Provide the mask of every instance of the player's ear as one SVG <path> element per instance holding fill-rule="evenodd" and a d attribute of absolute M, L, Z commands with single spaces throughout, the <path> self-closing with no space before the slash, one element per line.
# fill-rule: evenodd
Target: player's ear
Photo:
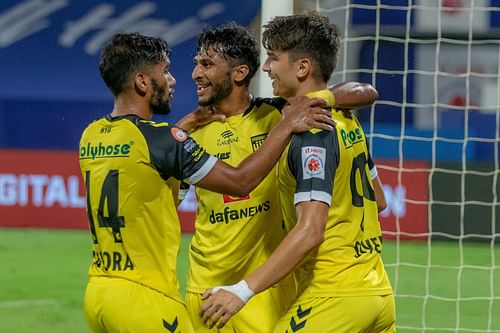
<path fill-rule="evenodd" d="M 142 96 L 146 95 L 148 88 L 149 83 L 149 79 L 148 76 L 143 73 L 139 72 L 136 72 L 134 76 L 134 87 L 136 92 Z"/>
<path fill-rule="evenodd" d="M 312 64 L 309 58 L 302 58 L 296 61 L 296 70 L 297 76 L 299 79 L 303 79 L 310 75 L 312 70 Z"/>
<path fill-rule="evenodd" d="M 244 65 L 239 65 L 232 68 L 232 75 L 233 79 L 235 82 L 240 83 L 245 80 L 246 77 L 248 76 L 249 72 L 250 71 L 248 66 L 243 64 Z"/>

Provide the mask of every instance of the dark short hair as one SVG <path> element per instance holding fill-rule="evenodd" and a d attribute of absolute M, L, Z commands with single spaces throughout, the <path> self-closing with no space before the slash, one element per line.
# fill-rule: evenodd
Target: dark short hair
<path fill-rule="evenodd" d="M 198 39 L 196 53 L 205 51 L 211 48 L 220 54 L 226 59 L 231 62 L 233 66 L 246 64 L 249 68 L 249 73 L 243 82 L 248 85 L 255 74 L 260 64 L 259 59 L 259 48 L 254 36 L 248 29 L 233 22 L 232 22 L 213 28 L 207 28 L 203 30 Z"/>
<path fill-rule="evenodd" d="M 169 54 L 167 42 L 160 38 L 145 36 L 138 33 L 119 33 L 114 35 L 110 41 L 104 46 L 101 52 L 99 67 L 101 76 L 108 87 L 115 96 L 119 95 L 125 88 L 127 81 L 132 73 L 147 66 L 159 64 L 167 59 Z"/>
<path fill-rule="evenodd" d="M 277 16 L 270 20 L 264 27 L 262 43 L 266 49 L 287 52 L 291 53 L 291 60 L 295 61 L 303 56 L 311 59 L 313 64 L 313 75 L 324 82 L 328 81 L 336 66 L 340 47 L 340 32 L 336 25 L 330 22 L 328 18 L 316 12 L 310 12 L 306 14 L 299 14 L 287 16 Z"/>

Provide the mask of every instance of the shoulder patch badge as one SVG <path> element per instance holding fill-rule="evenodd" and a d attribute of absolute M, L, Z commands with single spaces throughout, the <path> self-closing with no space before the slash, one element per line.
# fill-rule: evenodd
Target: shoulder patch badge
<path fill-rule="evenodd" d="M 325 169 L 326 149 L 322 147 L 308 146 L 306 147 L 302 147 L 302 159 L 303 179 L 307 179 L 316 178 L 325 179 Z"/>
<path fill-rule="evenodd" d="M 175 140 L 180 142 L 184 142 L 187 138 L 187 136 L 186 132 L 178 128 L 174 127 L 171 128 L 171 133 Z"/>

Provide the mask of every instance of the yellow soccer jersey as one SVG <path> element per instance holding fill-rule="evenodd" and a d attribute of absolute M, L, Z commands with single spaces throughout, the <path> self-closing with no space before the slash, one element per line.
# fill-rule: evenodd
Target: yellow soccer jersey
<path fill-rule="evenodd" d="M 89 276 L 104 276 L 128 279 L 149 287 L 177 300 L 181 300 L 178 289 L 178 283 L 176 275 L 176 262 L 180 241 L 180 226 L 171 189 L 167 181 L 172 177 L 194 184 L 205 176 L 215 164 L 216 159 L 209 155 L 181 130 L 164 123 L 156 123 L 142 120 L 136 116 L 112 117 L 108 115 L 92 123 L 84 130 L 80 142 L 80 165 L 86 186 L 88 219 L 93 241 L 93 261 L 89 270 Z"/>
<path fill-rule="evenodd" d="M 380 256 L 382 241 L 374 192 L 368 164 L 370 159 L 364 132 L 353 114 L 332 109 L 332 118 L 337 122 L 333 132 L 315 130 L 293 136 L 278 165 L 278 176 L 281 206 L 288 231 L 296 224 L 295 204 L 306 201 L 321 201 L 330 205 L 323 243 L 309 255 L 296 272 L 300 289 L 306 288 L 303 293 L 321 297 L 336 296 L 369 295 L 381 295 L 393 293 Z M 329 106 L 333 106 L 333 96 L 329 90 L 322 90 L 307 96 L 325 98 Z"/>
<path fill-rule="evenodd" d="M 195 188 L 199 205 L 195 221 L 195 232 L 189 252 L 190 265 L 187 283 L 187 290 L 193 292 L 202 292 L 211 287 L 218 285 L 233 284 L 244 278 L 266 260 L 285 235 L 280 211 L 275 173 L 271 172 L 256 189 L 245 198 L 236 198 L 202 189 Z M 256 98 L 245 113 L 229 117 L 224 123 L 213 122 L 191 133 L 192 137 L 204 147 L 207 152 L 231 165 L 236 166 L 260 146 L 270 131 L 281 119 L 280 110 L 284 103 L 283 99 L 270 99 Z"/>

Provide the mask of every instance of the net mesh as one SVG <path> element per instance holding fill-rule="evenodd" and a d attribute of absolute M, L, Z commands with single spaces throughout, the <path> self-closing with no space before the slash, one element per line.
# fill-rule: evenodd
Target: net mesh
<path fill-rule="evenodd" d="M 385 241 L 384 258 L 396 296 L 398 332 L 500 332 L 500 252 L 498 245 L 500 226 L 499 194 L 500 78 L 500 2 L 491 0 L 392 0 L 318 0 L 295 2 L 295 12 L 313 9 L 329 16 L 342 30 L 343 42 L 339 63 L 330 84 L 348 80 L 371 83 L 379 91 L 379 99 L 371 108 L 358 111 L 384 186 L 388 207 L 380 216 Z"/>

